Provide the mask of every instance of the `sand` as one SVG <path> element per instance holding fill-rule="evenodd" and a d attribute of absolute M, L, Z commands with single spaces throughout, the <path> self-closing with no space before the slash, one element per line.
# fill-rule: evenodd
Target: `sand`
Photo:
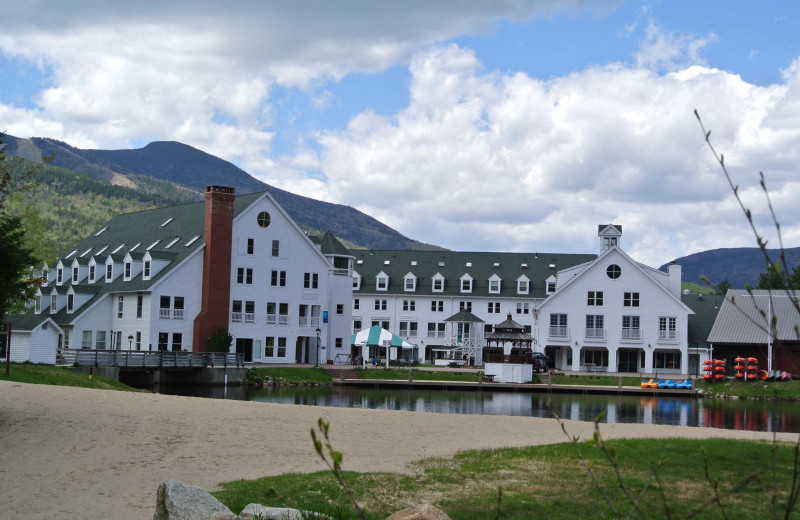
<path fill-rule="evenodd" d="M 344 454 L 344 465 L 347 470 L 409 472 L 408 463 L 431 456 L 447 456 L 464 449 L 548 444 L 567 440 L 555 420 L 523 417 L 459 415 L 333 408 L 234 401 L 0 382 L 0 485 L 3 495 L 0 517 L 20 519 L 152 519 L 158 484 L 169 477 L 213 491 L 222 482 L 293 472 L 311 472 L 326 469 L 313 450 L 309 432 L 320 416 L 331 423 L 332 444 Z M 604 437 L 715 437 L 772 440 L 770 433 L 678 427 L 622 424 L 601 426 Z M 567 421 L 568 432 L 590 438 L 593 424 Z M 779 434 L 779 440 L 796 441 L 797 435 Z"/>

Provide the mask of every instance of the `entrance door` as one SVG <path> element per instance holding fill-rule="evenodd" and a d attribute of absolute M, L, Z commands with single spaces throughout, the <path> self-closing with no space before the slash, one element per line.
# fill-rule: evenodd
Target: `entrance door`
<path fill-rule="evenodd" d="M 253 339 L 249 338 L 236 338 L 236 354 L 244 354 L 244 362 L 253 362 Z"/>
<path fill-rule="evenodd" d="M 636 349 L 618 349 L 618 372 L 638 372 L 638 357 L 639 351 Z"/>

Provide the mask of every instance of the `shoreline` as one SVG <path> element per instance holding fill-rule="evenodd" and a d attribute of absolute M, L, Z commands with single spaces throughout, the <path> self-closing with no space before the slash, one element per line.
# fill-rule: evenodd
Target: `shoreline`
<path fill-rule="evenodd" d="M 335 448 L 343 453 L 345 470 L 407 472 L 409 462 L 430 457 L 450 456 L 461 450 L 549 444 L 568 441 L 559 424 L 552 419 L 506 416 L 450 415 L 413 412 L 317 407 L 61 387 L 0 381 L 0 436 L 4 462 L 0 472 L 0 484 L 6 492 L 4 515 L 17 519 L 68 518 L 100 519 L 107 518 L 152 519 L 157 486 L 168 477 L 212 491 L 222 482 L 295 472 L 313 472 L 327 469 L 315 453 L 309 433 L 320 417 L 330 423 L 331 439 Z M 712 437 L 772 441 L 773 433 L 670 426 L 603 424 L 601 430 L 606 439 L 654 437 L 703 438 Z M 590 422 L 564 421 L 569 434 L 591 439 L 594 425 Z M 778 441 L 796 442 L 797 434 L 776 434 Z"/>

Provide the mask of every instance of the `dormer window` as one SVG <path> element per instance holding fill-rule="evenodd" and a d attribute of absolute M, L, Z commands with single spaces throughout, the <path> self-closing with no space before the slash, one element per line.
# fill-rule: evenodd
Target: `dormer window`
<path fill-rule="evenodd" d="M 556 279 L 554 276 L 550 276 L 545 282 L 546 286 L 546 294 L 551 294 L 555 292 L 556 290 Z"/>
<path fill-rule="evenodd" d="M 41 311 L 42 296 L 41 293 L 37 293 L 35 296 L 34 312 L 38 315 Z"/>
<path fill-rule="evenodd" d="M 89 267 L 89 280 L 90 284 L 95 282 L 96 270 L 96 265 L 94 264 L 90 264 Z"/>
<path fill-rule="evenodd" d="M 68 313 L 72 313 L 74 309 L 74 293 L 68 293 L 67 296 L 67 311 Z"/>
<path fill-rule="evenodd" d="M 58 294 L 56 293 L 52 293 L 51 296 L 50 309 L 50 313 L 54 315 L 57 311 L 58 307 Z"/>
<path fill-rule="evenodd" d="M 472 285 L 473 280 L 470 275 L 465 274 L 461 279 L 461 293 L 471 293 L 473 284 Z"/>
<path fill-rule="evenodd" d="M 526 276 L 522 276 L 517 279 L 517 294 L 529 294 L 530 290 L 530 281 Z"/>
<path fill-rule="evenodd" d="M 79 280 L 79 267 L 77 266 L 73 266 L 72 271 L 72 284 L 77 284 Z"/>
<path fill-rule="evenodd" d="M 132 278 L 131 277 L 132 262 L 129 260 L 124 262 L 124 280 L 128 281 Z"/>
<path fill-rule="evenodd" d="M 57 270 L 56 281 L 57 285 L 61 285 L 63 282 L 63 268 L 58 266 Z"/>
<path fill-rule="evenodd" d="M 357 273 L 355 271 L 352 278 L 353 282 L 353 290 L 360 290 L 361 276 Z"/>
<path fill-rule="evenodd" d="M 110 263 L 106 264 L 106 272 L 105 281 L 107 282 L 111 282 L 113 278 L 113 263 Z"/>
<path fill-rule="evenodd" d="M 151 259 L 146 257 L 143 261 L 143 279 L 148 280 L 146 279 L 150 279 L 151 275 Z"/>
<path fill-rule="evenodd" d="M 416 288 L 416 278 L 413 274 L 409 273 L 404 277 L 404 291 L 409 292 L 414 292 Z"/>
<path fill-rule="evenodd" d="M 376 276 L 376 290 L 381 291 L 386 291 L 388 288 L 388 282 L 389 278 L 383 271 Z"/>
<path fill-rule="evenodd" d="M 432 292 L 439 292 L 439 293 L 443 292 L 444 288 L 445 279 L 441 274 L 437 273 L 432 279 Z"/>

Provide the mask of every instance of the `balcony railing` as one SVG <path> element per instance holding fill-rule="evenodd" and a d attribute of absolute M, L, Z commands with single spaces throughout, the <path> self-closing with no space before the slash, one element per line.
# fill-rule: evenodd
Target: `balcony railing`
<path fill-rule="evenodd" d="M 159 308 L 159 319 L 171 319 L 171 309 L 169 308 Z"/>
<path fill-rule="evenodd" d="M 678 337 L 676 330 L 659 330 L 658 339 L 662 341 L 677 341 Z"/>
<path fill-rule="evenodd" d="M 319 325 L 319 317 L 311 317 L 310 320 L 310 326 L 313 327 L 318 327 Z"/>
<path fill-rule="evenodd" d="M 585 337 L 588 339 L 605 339 L 606 335 L 605 332 L 606 332 L 604 328 L 586 328 L 585 333 Z"/>
<path fill-rule="evenodd" d="M 231 315 L 231 322 L 237 323 L 241 323 L 242 321 L 242 313 L 240 312 L 232 312 Z"/>
<path fill-rule="evenodd" d="M 244 315 L 244 319 L 245 323 L 255 323 L 255 313 L 245 313 Z"/>
<path fill-rule="evenodd" d="M 179 320 L 183 320 L 184 318 L 184 309 L 173 309 L 172 318 L 172 319 Z"/>
<path fill-rule="evenodd" d="M 549 326 L 549 337 L 554 338 L 568 338 L 568 327 L 564 326 Z"/>
<path fill-rule="evenodd" d="M 298 322 L 299 326 L 304 327 L 310 326 L 309 325 L 309 318 L 304 316 L 302 316 L 297 319 L 299 320 Z"/>
<path fill-rule="evenodd" d="M 278 318 L 278 324 L 283 325 L 288 325 L 289 320 L 289 316 L 287 315 L 279 315 Z"/>
<path fill-rule="evenodd" d="M 626 340 L 641 340 L 641 329 L 635 328 L 637 329 L 626 328 L 622 329 L 621 339 Z"/>

